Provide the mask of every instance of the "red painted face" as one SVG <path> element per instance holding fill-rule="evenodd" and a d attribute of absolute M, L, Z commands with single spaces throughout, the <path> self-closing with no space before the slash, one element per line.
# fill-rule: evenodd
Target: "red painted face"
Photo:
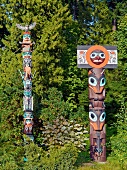
<path fill-rule="evenodd" d="M 105 55 L 103 51 L 99 50 L 95 50 L 93 51 L 92 51 L 90 55 L 90 59 L 94 64 L 98 65 L 102 64 L 105 60 Z"/>

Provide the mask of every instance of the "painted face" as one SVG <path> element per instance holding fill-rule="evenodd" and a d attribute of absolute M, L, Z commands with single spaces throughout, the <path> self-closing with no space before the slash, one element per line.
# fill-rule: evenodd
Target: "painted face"
<path fill-rule="evenodd" d="M 105 55 L 103 51 L 99 50 L 94 50 L 90 55 L 90 59 L 94 64 L 99 65 L 103 63 L 105 59 Z"/>
<path fill-rule="evenodd" d="M 23 61 L 23 66 L 25 67 L 26 66 L 31 67 L 32 63 L 31 59 L 29 58 L 25 58 Z"/>
<path fill-rule="evenodd" d="M 23 80 L 24 88 L 25 89 L 32 89 L 32 81 L 28 79 L 27 80 Z"/>
<path fill-rule="evenodd" d="M 24 90 L 24 96 L 31 97 L 32 95 L 32 94 L 31 90 Z"/>
<path fill-rule="evenodd" d="M 22 54 L 23 58 L 31 58 L 32 57 L 32 53 L 30 52 L 23 52 Z"/>
<path fill-rule="evenodd" d="M 90 109 L 89 112 L 90 125 L 95 129 L 93 130 L 102 130 L 103 127 L 105 123 L 106 114 L 104 109 L 97 109 L 99 110 L 94 109 Z"/>
<path fill-rule="evenodd" d="M 23 40 L 28 41 L 30 40 L 31 36 L 30 34 L 24 34 L 23 36 Z"/>
<path fill-rule="evenodd" d="M 25 112 L 23 116 L 25 120 L 26 119 L 29 118 L 33 119 L 33 116 L 31 112 Z"/>
<path fill-rule="evenodd" d="M 103 73 L 103 69 L 95 69 L 94 67 L 93 72 L 89 71 L 89 80 L 88 78 L 89 88 L 91 88 L 94 92 L 94 93 L 98 94 L 102 93 L 102 92 L 104 88 L 104 84 L 105 86 L 106 81 L 105 77 Z"/>

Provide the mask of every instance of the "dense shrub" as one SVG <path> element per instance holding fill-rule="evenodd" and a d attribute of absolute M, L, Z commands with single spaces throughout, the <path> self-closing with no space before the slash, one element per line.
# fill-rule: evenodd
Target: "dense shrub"
<path fill-rule="evenodd" d="M 112 136 L 111 139 L 111 147 L 112 151 L 111 155 L 114 159 L 118 160 L 121 164 L 122 168 L 125 168 L 126 170 L 127 166 L 127 109 L 123 100 L 121 103 L 121 108 L 119 112 L 120 113 L 116 115 L 117 117 L 117 123 L 114 125 L 117 129 L 117 134 Z M 126 165 L 126 168 L 125 167 Z"/>
<path fill-rule="evenodd" d="M 85 150 L 86 148 L 86 140 L 88 140 L 87 136 L 88 132 L 84 126 L 84 125 L 76 123 L 76 121 L 70 121 L 66 119 L 62 116 L 60 116 L 55 119 L 52 124 L 49 122 L 43 122 L 43 127 L 40 128 L 41 130 L 42 144 L 45 144 L 47 146 L 51 146 L 49 145 L 55 146 L 55 145 L 59 146 L 63 146 L 68 143 L 72 142 L 77 147 L 81 150 Z"/>
<path fill-rule="evenodd" d="M 75 169 L 74 165 L 76 161 L 78 156 L 78 152 L 76 148 L 75 148 L 73 144 L 68 144 L 60 148 L 55 147 L 51 148 L 47 151 L 45 151 L 41 148 L 34 144 L 30 144 L 32 145 L 26 145 L 25 147 L 25 151 L 26 149 L 25 155 L 27 159 L 28 160 L 24 163 L 23 170 L 73 170 Z"/>

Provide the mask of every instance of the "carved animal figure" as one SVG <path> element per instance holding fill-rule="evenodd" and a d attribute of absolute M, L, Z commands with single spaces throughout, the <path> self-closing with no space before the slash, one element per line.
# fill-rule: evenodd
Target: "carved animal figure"
<path fill-rule="evenodd" d="M 89 75 L 88 75 L 89 77 L 88 82 L 89 80 L 88 84 L 89 82 L 89 107 L 92 108 L 98 107 L 103 108 L 105 107 L 104 103 L 105 95 L 105 91 L 104 86 L 106 82 L 104 74 L 104 69 L 100 68 L 100 69 L 98 68 L 94 68 L 89 71 Z"/>
<path fill-rule="evenodd" d="M 23 67 L 29 66 L 27 67 L 32 67 L 32 60 L 29 58 L 24 58 L 23 61 Z"/>
<path fill-rule="evenodd" d="M 23 26 L 20 24 L 16 24 L 17 28 L 18 28 L 25 31 L 26 32 L 27 32 L 35 27 L 36 23 L 35 21 L 34 23 L 33 23 L 29 25 Z"/>
<path fill-rule="evenodd" d="M 105 126 L 105 120 L 106 116 L 105 109 L 104 101 L 105 97 L 105 91 L 104 86 L 106 82 L 104 74 L 104 69 L 102 68 L 94 68 L 89 70 L 89 109 L 90 128 L 90 154 L 92 159 L 96 161 L 100 161 L 101 162 L 106 161 L 106 148 L 105 143 L 106 139 Z"/>
<path fill-rule="evenodd" d="M 24 69 L 25 74 L 24 79 L 24 80 L 28 79 L 32 79 L 31 68 L 28 66 L 27 65 Z"/>
<path fill-rule="evenodd" d="M 33 124 L 33 119 L 27 118 L 25 119 L 24 120 L 24 132 L 25 134 L 30 135 L 32 134 Z"/>

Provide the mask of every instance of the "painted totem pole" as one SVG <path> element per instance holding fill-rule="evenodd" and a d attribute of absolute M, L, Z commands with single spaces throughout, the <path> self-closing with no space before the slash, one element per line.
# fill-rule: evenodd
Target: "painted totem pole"
<path fill-rule="evenodd" d="M 78 68 L 89 68 L 88 75 L 89 96 L 89 110 L 90 130 L 90 156 L 93 161 L 104 162 L 106 161 L 106 138 L 105 119 L 106 117 L 104 99 L 105 101 L 105 90 L 104 88 L 106 81 L 104 72 L 105 68 L 112 68 L 112 69 L 117 67 L 117 48 L 114 46 L 106 46 L 104 47 L 99 45 L 91 46 L 83 46 L 83 45 L 77 47 L 77 62 Z"/>
<path fill-rule="evenodd" d="M 35 27 L 36 23 L 34 23 L 28 26 L 27 24 L 25 27 L 24 27 L 19 24 L 16 24 L 16 26 L 20 29 L 26 31 L 24 32 L 23 33 L 23 42 L 20 42 L 21 46 L 22 44 L 22 49 L 23 67 L 23 73 L 20 72 L 22 79 L 24 87 L 23 106 L 24 115 L 23 116 L 23 122 L 24 126 L 23 133 L 27 135 L 32 141 L 34 140 L 33 131 L 33 123 L 34 125 L 33 118 L 33 105 L 32 88 L 32 75 L 31 71 L 32 65 L 32 47 L 34 43 L 31 42 L 31 36 L 29 30 L 33 29 Z"/>

